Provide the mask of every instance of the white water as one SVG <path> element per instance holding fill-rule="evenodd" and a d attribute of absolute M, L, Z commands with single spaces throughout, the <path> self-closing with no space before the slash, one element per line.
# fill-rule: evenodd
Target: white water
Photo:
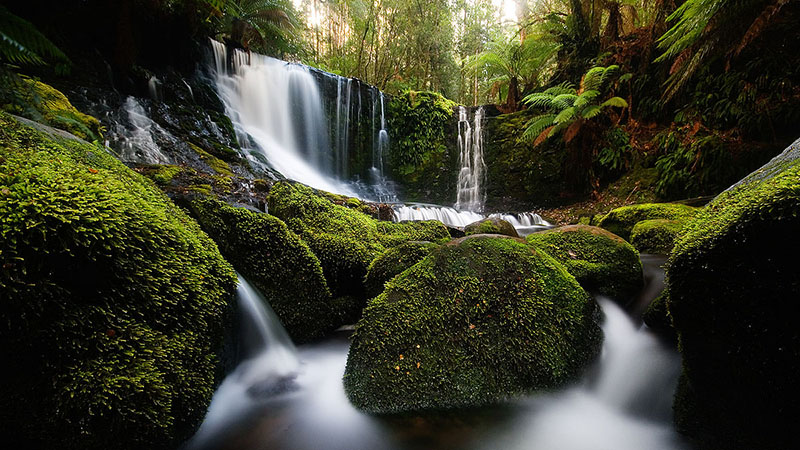
<path fill-rule="evenodd" d="M 683 447 L 671 425 L 671 403 L 680 365 L 679 357 L 673 352 L 667 351 L 652 335 L 636 326 L 618 306 L 609 300 L 600 299 L 605 314 L 603 351 L 596 378 L 586 380 L 583 385 L 558 394 L 525 402 L 522 407 L 531 409 L 531 413 L 519 416 L 515 421 L 488 435 L 487 440 L 477 447 L 486 448 L 491 445 L 495 448 L 537 450 L 674 450 Z"/>
<path fill-rule="evenodd" d="M 510 214 L 494 213 L 487 216 L 473 211 L 458 210 L 454 208 L 431 205 L 394 205 L 393 209 L 395 221 L 437 220 L 449 226 L 462 227 L 483 219 L 487 217 L 496 217 L 510 222 L 517 230 L 520 235 L 525 235 L 552 226 L 537 214 L 533 213 Z"/>
<path fill-rule="evenodd" d="M 201 448 L 211 445 L 216 445 L 220 433 L 247 416 L 267 398 L 291 389 L 294 385 L 293 379 L 300 366 L 295 347 L 285 330 L 267 302 L 245 279 L 240 276 L 237 297 L 241 321 L 241 335 L 239 341 L 242 360 L 231 374 L 227 376 L 215 393 L 202 425 L 189 444 L 189 448 Z"/>
<path fill-rule="evenodd" d="M 483 137 L 482 133 L 483 107 L 478 108 L 474 115 L 474 125 L 470 126 L 467 109 L 459 105 L 458 141 L 460 168 L 458 177 L 456 209 L 477 212 L 482 212 L 485 199 L 482 189 L 482 184 L 486 168 L 483 156 Z"/>
<path fill-rule="evenodd" d="M 121 120 L 114 121 L 115 125 L 108 133 L 109 140 L 114 142 L 114 146 L 120 153 L 119 157 L 122 161 L 145 164 L 167 164 L 172 161 L 161 150 L 156 141 L 160 139 L 175 141 L 173 136 L 149 118 L 144 108 L 135 97 L 129 96 L 123 105 L 120 115 Z"/>
<path fill-rule="evenodd" d="M 327 132 L 327 119 L 324 113 L 317 81 L 305 66 L 286 62 L 254 53 L 248 54 L 236 49 L 232 59 L 232 72 L 227 69 L 227 50 L 222 42 L 212 41 L 216 65 L 216 78 L 217 90 L 238 134 L 240 145 L 246 149 L 248 158 L 258 165 L 265 165 L 286 177 L 323 190 L 353 196 L 357 195 L 347 184 L 331 176 L 334 172 Z M 346 131 L 337 130 L 337 138 L 347 141 Z"/>

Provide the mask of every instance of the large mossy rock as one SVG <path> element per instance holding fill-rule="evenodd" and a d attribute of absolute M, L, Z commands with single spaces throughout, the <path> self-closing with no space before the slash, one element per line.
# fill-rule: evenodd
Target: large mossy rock
<path fill-rule="evenodd" d="M 201 198 L 190 202 L 190 209 L 206 232 L 217 242 L 222 253 L 233 266 L 262 293 L 292 338 L 298 344 L 321 337 L 341 323 L 334 322 L 336 312 L 332 310 L 331 296 L 319 261 L 306 244 L 279 219 L 271 215 L 230 206 L 223 202 L 209 198 Z"/>
<path fill-rule="evenodd" d="M 633 246 L 621 238 L 601 228 L 585 225 L 571 225 L 529 235 L 527 239 L 528 243 L 546 252 L 562 263 L 586 290 L 609 297 L 624 305 L 640 291 L 643 285 L 643 274 L 639 254 Z"/>
<path fill-rule="evenodd" d="M 519 239 L 486 235 L 476 235 L 452 241 L 388 282 L 384 292 L 370 301 L 354 333 L 344 377 L 345 390 L 351 402 L 360 409 L 374 413 L 388 413 L 486 404 L 536 390 L 553 388 L 575 378 L 598 351 L 601 340 L 598 306 L 558 262 L 545 253 L 529 246 Z"/>
<path fill-rule="evenodd" d="M 650 219 L 637 222 L 631 231 L 630 240 L 631 244 L 641 253 L 666 255 L 670 253 L 674 245 L 675 240 L 686 221 L 687 220 Z"/>
<path fill-rule="evenodd" d="M 360 211 L 333 203 L 329 197 L 298 183 L 281 182 L 274 185 L 269 193 L 269 212 L 287 222 L 287 226 L 304 240 L 319 259 L 328 285 L 335 297 L 347 296 L 363 300 L 366 298 L 363 283 L 369 264 L 388 247 L 392 247 L 411 240 L 424 240 L 440 242 L 449 239 L 448 231 L 442 224 L 434 221 L 397 223 L 378 221 Z"/>
<path fill-rule="evenodd" d="M 473 223 L 466 225 L 464 229 L 465 235 L 482 234 L 497 234 L 515 237 L 519 237 L 518 233 L 511 223 L 502 219 L 494 217 L 489 217 Z"/>
<path fill-rule="evenodd" d="M 698 213 L 698 208 L 676 203 L 649 203 L 626 206 L 614 209 L 598 220 L 597 225 L 629 241 L 633 227 L 640 221 L 655 219 L 662 219 L 684 221 L 692 218 Z"/>
<path fill-rule="evenodd" d="M 367 292 L 369 298 L 375 297 L 383 291 L 385 283 L 423 259 L 430 254 L 432 250 L 438 247 L 438 245 L 430 242 L 416 241 L 411 241 L 387 250 L 373 261 L 370 265 L 364 282 Z"/>
<path fill-rule="evenodd" d="M 800 438 L 794 429 L 800 418 L 800 328 L 797 323 L 800 310 L 800 274 L 797 261 L 800 238 L 800 144 L 796 143 L 780 157 L 732 189 L 722 193 L 686 225 L 670 257 L 667 273 L 669 313 L 679 337 L 684 369 L 675 404 L 676 419 L 679 429 L 701 442 L 700 448 L 751 449 L 783 449 L 800 447 Z"/>
<path fill-rule="evenodd" d="M 237 282 L 234 272 L 196 222 L 174 205 L 153 184 L 115 160 L 102 149 L 75 139 L 57 138 L 25 126 L 6 115 L 0 114 L 0 305 L 0 360 L 4 361 L 0 385 L 1 437 L 5 444 L 15 448 L 122 449 L 174 449 L 194 432 L 202 419 L 222 373 L 219 360 L 223 336 L 232 318 L 232 301 Z"/>

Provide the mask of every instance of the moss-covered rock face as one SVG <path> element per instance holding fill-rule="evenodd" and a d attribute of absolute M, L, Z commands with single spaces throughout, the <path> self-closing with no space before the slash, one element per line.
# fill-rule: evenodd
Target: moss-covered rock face
<path fill-rule="evenodd" d="M 465 235 L 482 234 L 499 234 L 514 237 L 520 237 L 512 224 L 502 219 L 490 217 L 467 225 L 464 229 Z"/>
<path fill-rule="evenodd" d="M 385 283 L 415 264 L 430 254 L 432 250 L 439 246 L 431 242 L 411 241 L 388 250 L 375 259 L 370 265 L 364 282 L 368 299 L 374 297 L 383 291 Z"/>
<path fill-rule="evenodd" d="M 659 254 L 666 255 L 670 253 L 677 237 L 686 220 L 651 219 L 638 222 L 632 229 L 630 237 L 631 244 L 641 253 Z"/>
<path fill-rule="evenodd" d="M 698 208 L 688 206 L 674 203 L 651 203 L 647 204 L 640 204 L 622 207 L 613 210 L 598 220 L 597 225 L 629 241 L 633 227 L 640 221 L 655 219 L 660 219 L 675 220 L 679 221 L 691 219 L 697 214 Z"/>
<path fill-rule="evenodd" d="M 236 208 L 207 197 L 190 202 L 191 211 L 206 231 L 217 243 L 228 261 L 264 295 L 294 341 L 301 343 L 320 337 L 341 323 L 334 322 L 330 294 L 319 261 L 306 244 L 279 219 L 268 214 L 255 212 L 242 208 Z"/>
<path fill-rule="evenodd" d="M 456 240 L 435 250 L 427 257 L 387 283 L 385 292 L 370 301 L 354 333 L 344 379 L 345 390 L 351 402 L 360 409 L 375 413 L 386 413 L 485 404 L 535 390 L 555 387 L 577 376 L 598 351 L 601 338 L 598 306 L 560 264 L 545 253 L 526 245 L 523 240 L 497 236 L 476 235 Z"/>
<path fill-rule="evenodd" d="M 767 178 L 751 177 L 743 184 L 721 194 L 685 226 L 670 257 L 667 273 L 669 294 L 668 309 L 679 337 L 684 369 L 683 379 L 676 397 L 676 420 L 680 429 L 698 439 L 709 437 L 708 448 L 758 449 L 797 448 L 798 440 L 794 427 L 800 417 L 800 396 L 797 389 L 797 381 L 800 374 L 800 329 L 797 325 L 800 294 L 800 271 L 797 267 L 797 251 L 800 247 L 800 161 L 788 159 L 777 164 Z"/>
<path fill-rule="evenodd" d="M 392 179 L 401 180 L 404 192 L 403 198 L 407 201 L 423 201 L 439 203 L 452 202 L 455 197 L 455 189 L 457 172 L 454 168 L 457 163 L 458 154 L 455 148 L 455 129 L 454 108 L 458 105 L 435 92 L 407 91 L 393 97 L 388 106 L 388 125 L 392 132 L 392 150 L 389 155 Z"/>
<path fill-rule="evenodd" d="M 140 448 L 171 449 L 190 436 L 202 419 L 221 374 L 217 354 L 230 319 L 236 278 L 232 268 L 223 260 L 215 245 L 194 222 L 149 182 L 100 149 L 77 140 L 55 140 L 0 113 L 0 299 L 0 356 L 4 365 L 0 394 L 0 408 L 3 412 L 2 440 L 19 448 L 64 448 L 75 449 Z"/>
<path fill-rule="evenodd" d="M 100 123 L 96 118 L 78 111 L 70 102 L 64 94 L 51 86 L 23 76 L 21 90 L 23 102 L 28 105 L 27 110 L 18 105 L 5 105 L 3 109 L 15 114 L 22 115 L 35 120 L 42 120 L 52 126 L 69 132 L 82 139 L 90 141 L 97 140 L 102 137 Z"/>
<path fill-rule="evenodd" d="M 348 296 L 360 299 L 366 300 L 363 283 L 369 264 L 388 247 L 392 247 L 411 240 L 423 240 L 441 242 L 450 239 L 447 230 L 441 223 L 434 221 L 395 223 L 378 221 L 358 210 L 335 204 L 327 193 L 321 193 L 301 184 L 283 182 L 274 184 L 269 194 L 269 211 L 286 222 L 289 228 L 304 240 L 321 262 L 327 283 L 334 297 Z"/>
<path fill-rule="evenodd" d="M 639 255 L 635 248 L 618 236 L 600 228 L 586 225 L 571 225 L 529 235 L 527 239 L 528 243 L 546 252 L 563 264 L 585 289 L 611 298 L 622 304 L 626 303 L 642 289 L 643 282 L 642 267 Z"/>

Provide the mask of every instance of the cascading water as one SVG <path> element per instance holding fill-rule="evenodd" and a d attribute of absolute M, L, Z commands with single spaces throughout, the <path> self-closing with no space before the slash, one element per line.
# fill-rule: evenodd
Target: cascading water
<path fill-rule="evenodd" d="M 230 426 L 246 417 L 266 399 L 292 388 L 294 378 L 300 365 L 294 345 L 277 317 L 261 294 L 257 291 L 240 275 L 238 281 L 237 299 L 241 318 L 241 332 L 239 343 L 242 360 L 231 374 L 227 376 L 215 393 L 202 425 L 187 447 L 192 448 L 205 448 L 217 445 L 220 434 Z"/>
<path fill-rule="evenodd" d="M 468 211 L 460 211 L 454 208 L 431 205 L 418 204 L 414 205 L 393 205 L 394 221 L 400 221 L 437 220 L 447 225 L 458 227 L 463 227 L 469 224 L 483 219 L 487 217 L 504 219 L 512 224 L 520 235 L 526 235 L 539 230 L 548 228 L 552 226 L 537 214 L 533 213 L 510 214 L 494 213 L 487 216 L 476 212 Z"/>
<path fill-rule="evenodd" d="M 165 155 L 157 143 L 160 140 L 171 140 L 173 143 L 176 139 L 165 130 L 149 118 L 143 106 L 136 98 L 129 96 L 122 106 L 120 111 L 112 114 L 118 119 L 112 121 L 114 125 L 107 134 L 108 140 L 107 144 L 117 149 L 120 153 L 119 158 L 125 162 L 144 164 L 167 164 L 171 162 L 170 158 Z"/>
<path fill-rule="evenodd" d="M 482 212 L 484 202 L 484 195 L 481 189 L 486 166 L 483 157 L 483 138 L 482 133 L 483 107 L 478 108 L 474 115 L 474 126 L 470 126 L 467 109 L 459 105 L 458 141 L 460 168 L 458 177 L 456 209 L 474 212 Z"/>
<path fill-rule="evenodd" d="M 386 126 L 384 99 L 384 94 L 378 91 L 378 98 L 373 103 L 373 111 L 372 115 L 373 125 L 373 138 L 372 165 L 370 169 L 370 180 L 377 200 L 383 202 L 394 202 L 398 201 L 393 184 L 384 174 L 384 159 L 389 150 L 389 135 Z M 378 101 L 380 106 L 380 116 L 379 129 L 375 132 L 376 110 Z"/>
<path fill-rule="evenodd" d="M 331 147 L 326 128 L 327 123 L 317 82 L 306 66 L 286 62 L 254 53 L 246 53 L 237 49 L 231 57 L 231 70 L 228 70 L 228 55 L 226 45 L 212 40 L 216 66 L 216 83 L 218 92 L 238 134 L 241 147 L 246 148 L 248 158 L 255 163 L 275 170 L 284 176 L 322 190 L 355 196 L 355 192 L 345 183 L 335 178 L 334 159 L 330 153 Z M 346 142 L 346 132 L 339 136 Z"/>

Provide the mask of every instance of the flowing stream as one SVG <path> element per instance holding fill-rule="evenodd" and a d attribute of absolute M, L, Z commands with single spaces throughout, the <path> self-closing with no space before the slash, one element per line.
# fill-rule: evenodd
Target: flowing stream
<path fill-rule="evenodd" d="M 603 326 L 605 337 L 601 358 L 579 383 L 561 391 L 532 396 L 503 404 L 481 408 L 395 417 L 375 417 L 361 413 L 350 405 L 345 396 L 341 381 L 349 347 L 348 332 L 342 332 L 321 342 L 302 346 L 295 350 L 264 300 L 240 277 L 239 299 L 244 331 L 244 359 L 231 375 L 226 378 L 216 393 L 200 431 L 187 445 L 188 449 L 358 450 L 434 449 L 619 450 L 680 450 L 684 446 L 671 427 L 671 404 L 680 364 L 678 353 L 665 347 L 625 311 L 608 299 L 598 298 L 605 315 Z M 661 290 L 663 278 L 649 277 L 643 293 Z M 650 259 L 644 263 L 651 270 L 659 270 L 658 261 Z"/>

